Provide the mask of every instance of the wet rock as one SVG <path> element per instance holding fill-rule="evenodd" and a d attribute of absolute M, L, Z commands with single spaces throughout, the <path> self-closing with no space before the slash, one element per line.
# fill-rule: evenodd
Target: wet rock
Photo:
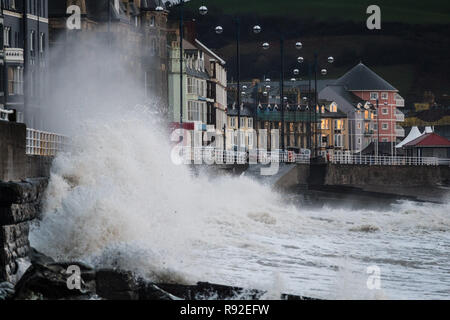
<path fill-rule="evenodd" d="M 34 178 L 32 179 L 27 179 L 20 182 L 0 182 L 0 204 L 21 204 L 28 203 L 39 202 L 48 184 L 48 178 Z"/>
<path fill-rule="evenodd" d="M 101 269 L 96 272 L 96 289 L 97 295 L 105 299 L 116 300 L 138 300 L 139 296 L 138 292 L 139 288 L 138 280 L 132 272 L 128 271 L 109 269 Z"/>
<path fill-rule="evenodd" d="M 167 292 L 161 288 L 156 285 L 152 283 L 146 282 L 142 282 L 139 291 L 139 300 L 183 300 Z"/>
<path fill-rule="evenodd" d="M 29 263 L 29 253 L 30 249 L 28 237 L 29 227 L 27 222 L 17 224 L 4 226 L 0 226 L 0 281 L 8 281 L 14 283 L 18 281 L 24 270 L 23 266 Z"/>
<path fill-rule="evenodd" d="M 16 286 L 16 292 L 15 299 L 77 299 L 88 298 L 95 294 L 95 271 L 91 267 L 81 263 L 75 262 L 56 262 L 51 258 L 44 255 L 32 249 L 31 256 L 32 265 L 25 273 Z M 79 289 L 69 286 L 73 273 L 68 271 L 69 266 L 76 266 L 80 272 L 79 277 L 79 281 L 80 285 Z"/>
<path fill-rule="evenodd" d="M 15 292 L 14 287 L 14 285 L 8 282 L 2 282 L 4 283 L 0 283 L 0 300 L 6 300 L 12 298 Z"/>

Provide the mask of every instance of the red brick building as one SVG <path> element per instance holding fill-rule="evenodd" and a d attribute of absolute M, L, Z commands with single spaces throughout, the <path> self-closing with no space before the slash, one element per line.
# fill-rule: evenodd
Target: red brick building
<path fill-rule="evenodd" d="M 404 129 L 397 124 L 404 121 L 404 114 L 398 108 L 404 107 L 404 99 L 398 94 L 398 90 L 362 63 L 359 63 L 344 75 L 336 81 L 336 85 L 343 86 L 348 91 L 355 95 L 364 101 L 368 102 L 376 106 L 378 101 L 378 110 L 379 119 L 376 114 L 373 133 L 373 140 L 377 140 L 379 131 L 380 142 L 391 142 L 396 143 L 397 138 L 402 138 L 405 134 Z"/>

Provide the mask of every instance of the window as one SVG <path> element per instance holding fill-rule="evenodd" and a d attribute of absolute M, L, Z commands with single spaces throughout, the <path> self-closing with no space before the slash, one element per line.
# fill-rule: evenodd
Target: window
<path fill-rule="evenodd" d="M 251 131 L 249 132 L 248 133 L 248 143 L 249 147 L 253 147 L 251 148 L 255 147 L 253 145 L 253 137 L 254 139 L 253 132 Z"/>
<path fill-rule="evenodd" d="M 188 84 L 188 92 L 189 94 L 193 94 L 194 92 L 194 83 L 193 78 L 189 77 L 187 78 Z"/>
<path fill-rule="evenodd" d="M 230 117 L 230 127 L 234 128 L 236 125 L 236 118 L 234 117 Z"/>
<path fill-rule="evenodd" d="M 5 27 L 4 30 L 4 46 L 6 47 L 10 47 L 11 28 L 12 27 Z"/>
<path fill-rule="evenodd" d="M 343 143 L 342 134 L 335 134 L 334 137 L 334 143 L 335 147 L 343 147 Z"/>
<path fill-rule="evenodd" d="M 335 130 L 343 130 L 344 128 L 344 120 L 338 119 L 339 120 L 334 120 L 334 126 Z"/>
<path fill-rule="evenodd" d="M 377 100 L 378 98 L 378 93 L 376 92 L 371 92 L 370 95 L 370 100 Z"/>
<path fill-rule="evenodd" d="M 359 129 L 361 129 L 361 123 L 359 121 L 357 127 Z"/>
<path fill-rule="evenodd" d="M 39 49 L 40 53 L 43 53 L 44 52 L 45 42 L 45 35 L 44 33 L 40 33 L 39 44 Z"/>
<path fill-rule="evenodd" d="M 153 16 L 151 17 L 150 18 L 150 26 L 153 27 L 155 26 L 155 17 Z"/>
<path fill-rule="evenodd" d="M 32 56 L 35 48 L 35 31 L 33 31 L 35 30 L 31 31 L 30 36 L 30 51 L 32 52 Z"/>
<path fill-rule="evenodd" d="M 8 94 L 11 95 L 19 95 L 23 94 L 23 68 L 19 66 L 15 67 L 8 67 Z"/>
<path fill-rule="evenodd" d="M 388 123 L 382 123 L 382 130 L 387 130 L 388 128 Z"/>
<path fill-rule="evenodd" d="M 361 145 L 361 138 L 358 138 L 357 140 L 357 144 L 360 145 Z"/>
<path fill-rule="evenodd" d="M 253 118 L 249 118 L 248 121 L 248 126 L 249 128 L 253 128 Z"/>
<path fill-rule="evenodd" d="M 386 138 L 382 138 L 382 142 L 388 142 L 388 139 Z"/>
<path fill-rule="evenodd" d="M 387 115 L 389 113 L 388 108 L 382 108 L 382 113 L 383 115 Z"/>
<path fill-rule="evenodd" d="M 16 9 L 16 1 L 14 0 L 10 0 L 10 8 L 12 9 Z"/>
<path fill-rule="evenodd" d="M 17 112 L 16 121 L 19 123 L 24 123 L 24 113 L 22 112 Z"/>
<path fill-rule="evenodd" d="M 386 92 L 382 92 L 381 95 L 381 99 L 383 100 L 387 100 L 388 98 L 388 93 Z"/>
<path fill-rule="evenodd" d="M 370 111 L 366 110 L 364 112 L 364 117 L 365 119 L 369 119 L 369 112 Z"/>
<path fill-rule="evenodd" d="M 241 117 L 240 120 L 240 128 L 245 128 L 245 119 L 246 121 L 245 117 Z"/>
<path fill-rule="evenodd" d="M 188 121 L 202 121 L 203 115 L 202 105 L 199 103 L 195 101 L 189 101 L 188 104 Z"/>

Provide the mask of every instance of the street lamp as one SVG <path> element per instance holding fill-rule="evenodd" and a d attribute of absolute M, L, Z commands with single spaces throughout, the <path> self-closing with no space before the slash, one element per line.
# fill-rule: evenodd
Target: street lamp
<path fill-rule="evenodd" d="M 311 92 L 311 69 L 314 68 L 315 93 L 314 96 L 314 151 L 314 156 L 317 156 L 317 143 L 318 145 L 317 137 L 318 139 L 317 132 L 317 116 L 318 94 L 317 82 L 318 64 L 318 53 L 314 53 L 314 61 L 312 65 L 307 62 L 308 69 L 309 83 L 309 95 Z M 334 62 L 334 58 L 330 55 L 327 59 L 327 63 L 331 64 Z M 324 68 L 320 71 L 323 76 L 327 75 L 328 71 Z M 304 62 L 304 57 L 298 57 L 297 60 L 300 64 Z M 311 97 L 309 100 L 311 104 Z"/>
<path fill-rule="evenodd" d="M 285 148 L 285 126 L 284 105 L 285 99 L 283 99 L 284 95 L 284 35 L 280 32 L 280 96 L 281 120 L 282 124 L 281 133 L 281 148 L 284 152 Z M 295 44 L 295 48 L 298 50 L 302 49 L 303 46 L 301 42 L 297 41 Z M 267 50 L 271 46 L 266 41 L 263 45 L 263 49 Z M 294 75 L 298 75 L 300 71 L 297 69 L 294 70 Z M 303 62 L 303 58 L 299 57 L 298 60 L 299 62 Z"/>
<path fill-rule="evenodd" d="M 208 12 L 208 10 L 206 6 L 202 5 L 199 9 L 199 13 L 202 15 L 206 15 Z M 182 1 L 183 3 L 183 0 Z"/>
<path fill-rule="evenodd" d="M 236 51 L 237 63 L 236 67 L 237 73 L 237 92 L 236 97 L 237 95 L 238 115 L 238 129 L 240 129 L 240 119 L 241 115 L 240 114 L 241 96 L 240 92 L 241 88 L 240 83 L 240 66 L 241 62 L 240 51 L 240 22 L 239 18 L 235 18 L 236 30 Z M 259 34 L 262 30 L 261 26 L 257 25 L 255 25 L 252 29 L 254 34 Z M 222 34 L 223 32 L 223 27 L 219 26 L 216 26 L 215 29 L 216 34 Z M 268 50 L 269 44 L 268 43 L 263 43 L 263 48 L 266 44 Z M 201 7 L 200 10 L 202 11 Z"/>

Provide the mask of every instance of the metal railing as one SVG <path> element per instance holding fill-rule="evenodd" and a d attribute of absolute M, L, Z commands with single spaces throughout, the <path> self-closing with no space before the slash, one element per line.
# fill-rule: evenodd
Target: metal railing
<path fill-rule="evenodd" d="M 373 165 L 410 166 L 415 166 L 430 165 L 435 166 L 441 164 L 443 160 L 449 160 L 447 159 L 441 159 L 434 157 L 415 157 L 393 156 L 380 156 L 366 155 L 344 154 L 335 154 L 330 157 L 330 162 L 334 164 L 342 164 Z"/>
<path fill-rule="evenodd" d="M 27 128 L 26 137 L 26 155 L 52 156 L 56 156 L 57 152 L 65 150 L 68 144 L 68 137 L 61 135 L 53 133 Z"/>
<path fill-rule="evenodd" d="M 255 164 L 257 163 L 266 164 L 273 162 L 284 163 L 310 163 L 310 153 L 296 153 L 292 151 L 285 151 L 277 150 L 273 151 L 261 150 L 254 150 L 249 152 L 245 151 L 238 151 L 218 149 L 211 147 L 197 147 L 193 148 L 189 147 L 182 147 L 179 154 L 184 164 L 189 164 L 193 163 L 198 164 L 206 163 L 209 164 L 248 164 L 246 163 Z"/>

